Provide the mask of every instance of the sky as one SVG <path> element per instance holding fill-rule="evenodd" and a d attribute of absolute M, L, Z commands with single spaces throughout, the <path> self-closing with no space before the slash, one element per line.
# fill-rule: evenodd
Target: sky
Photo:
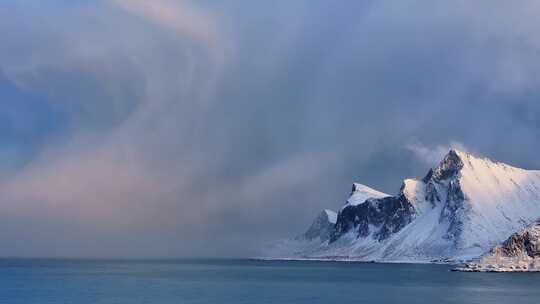
<path fill-rule="evenodd" d="M 187 257 L 256 256 L 274 240 L 299 235 L 323 208 L 338 210 L 347 198 L 353 180 L 388 193 L 397 193 L 405 177 L 422 177 L 452 146 L 524 168 L 540 169 L 540 71 L 539 2 L 533 1 L 351 1 L 296 0 L 292 1 L 56 0 L 3 0 L 0 9 L 0 257 Z"/>

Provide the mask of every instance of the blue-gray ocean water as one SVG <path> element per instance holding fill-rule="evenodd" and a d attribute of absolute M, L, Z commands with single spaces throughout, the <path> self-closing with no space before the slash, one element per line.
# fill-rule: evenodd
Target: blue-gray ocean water
<path fill-rule="evenodd" d="M 226 260 L 171 260 L 149 261 L 93 260 L 62 260 L 2 259 L 0 263 L 0 303 L 82 304 L 193 303 L 311 303 L 428 303 L 432 304 L 455 303 L 513 303 L 540 303 L 540 274 L 526 274 L 466 273 L 450 272 L 450 267 L 446 265 L 384 264 L 362 263 Z"/>

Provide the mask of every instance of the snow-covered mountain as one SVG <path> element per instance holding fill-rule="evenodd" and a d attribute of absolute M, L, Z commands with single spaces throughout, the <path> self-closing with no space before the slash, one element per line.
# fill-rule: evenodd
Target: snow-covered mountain
<path fill-rule="evenodd" d="M 477 260 L 455 269 L 461 271 L 477 271 L 500 272 L 540 272 L 540 219 L 534 223 L 521 231 L 511 235 L 507 240 L 493 248 L 489 253 Z"/>
<path fill-rule="evenodd" d="M 370 260 L 383 261 L 414 261 L 421 262 L 455 260 L 466 260 L 478 257 L 506 239 L 512 234 L 522 229 L 540 217 L 540 172 L 521 169 L 456 150 L 451 150 L 436 168 L 431 169 L 423 179 L 408 179 L 403 182 L 401 189 L 397 195 L 391 196 L 360 184 L 353 184 L 353 190 L 347 202 L 338 213 L 336 222 L 333 226 L 329 238 L 311 238 L 308 246 L 301 245 L 302 242 L 289 242 L 281 248 L 289 249 L 272 253 L 273 257 L 294 258 Z"/>

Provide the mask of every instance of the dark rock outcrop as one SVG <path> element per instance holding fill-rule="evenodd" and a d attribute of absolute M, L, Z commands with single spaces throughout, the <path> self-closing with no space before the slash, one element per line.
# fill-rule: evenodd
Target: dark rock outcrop
<path fill-rule="evenodd" d="M 453 178 L 457 176 L 462 168 L 463 168 L 464 164 L 462 160 L 455 150 L 450 150 L 448 154 L 444 158 L 440 164 L 435 169 L 431 170 L 428 174 L 424 179 L 424 180 L 429 176 L 430 176 L 429 180 L 432 180 L 436 182 L 439 182 Z"/>
<path fill-rule="evenodd" d="M 338 215 L 336 226 L 330 241 L 332 242 L 336 240 L 346 233 L 353 229 L 357 232 L 357 237 L 365 237 L 373 233 L 373 238 L 380 241 L 385 239 L 390 235 L 397 232 L 411 222 L 414 217 L 415 210 L 412 204 L 403 195 L 395 197 L 388 197 L 376 199 L 368 199 L 364 203 L 354 206 L 346 206 Z"/>

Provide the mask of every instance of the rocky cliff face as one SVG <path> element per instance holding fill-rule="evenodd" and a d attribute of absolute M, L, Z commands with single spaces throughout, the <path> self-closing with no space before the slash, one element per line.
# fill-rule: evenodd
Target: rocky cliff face
<path fill-rule="evenodd" d="M 461 171 L 464 167 L 463 160 L 455 150 L 451 150 L 442 161 L 439 166 L 434 169 L 430 170 L 428 174 L 423 180 L 426 185 L 426 193 L 425 200 L 429 202 L 432 207 L 443 204 L 440 219 L 440 223 L 448 223 L 448 229 L 444 236 L 445 239 L 452 240 L 458 247 L 463 230 L 463 222 L 465 215 L 468 211 L 468 206 L 466 202 L 466 198 L 461 187 L 460 178 Z"/>
<path fill-rule="evenodd" d="M 509 272 L 520 271 L 540 271 L 540 219 L 528 227 L 523 230 L 512 235 L 501 244 L 496 246 L 487 254 L 475 261 L 466 264 L 462 267 L 456 268 L 456 270 L 465 271 Z"/>
<path fill-rule="evenodd" d="M 345 234 L 354 231 L 358 238 L 371 236 L 375 239 L 381 241 L 400 230 L 412 221 L 416 212 L 413 206 L 403 194 L 397 197 L 373 198 L 367 199 L 364 203 L 354 206 L 348 206 L 341 210 L 338 216 L 334 232 L 331 238 L 331 242 L 335 241 Z"/>
<path fill-rule="evenodd" d="M 308 238 L 321 240 L 318 244 L 310 243 L 309 250 L 302 250 L 300 245 L 296 251 L 299 256 L 314 258 L 332 258 L 362 260 L 401 261 L 465 260 L 477 257 L 487 252 L 494 246 L 540 217 L 540 171 L 524 170 L 452 149 L 435 168 L 431 169 L 423 179 L 406 179 L 397 195 L 391 196 L 360 184 L 353 184 L 353 191 L 343 208 L 339 211 L 335 225 L 324 225 L 324 234 L 310 233 Z M 318 225 L 314 230 L 321 231 Z"/>

